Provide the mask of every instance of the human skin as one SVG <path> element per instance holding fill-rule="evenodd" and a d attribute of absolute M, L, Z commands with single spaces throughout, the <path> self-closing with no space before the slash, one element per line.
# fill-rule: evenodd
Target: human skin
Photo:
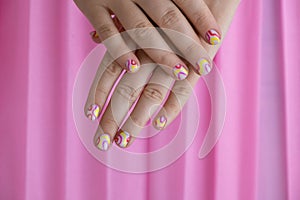
<path fill-rule="evenodd" d="M 216 45 L 220 42 L 221 36 L 221 31 L 215 19 L 210 10 L 203 0 L 150 0 L 93 0 L 75 0 L 75 2 L 81 10 L 86 16 L 94 27 L 102 41 L 106 41 L 104 44 L 112 56 L 119 52 L 128 52 L 121 56 L 115 58 L 117 63 L 123 68 L 130 72 L 136 72 L 140 67 L 140 61 L 127 45 L 122 36 L 108 42 L 106 39 L 118 33 L 118 30 L 111 18 L 111 13 L 114 13 L 119 19 L 125 30 L 135 30 L 130 37 L 140 46 L 142 41 L 151 40 L 151 43 L 159 43 L 166 49 L 168 45 L 157 30 L 151 31 L 139 28 L 152 27 L 154 22 L 158 27 L 176 30 L 194 39 L 199 44 L 201 43 L 197 34 L 209 44 Z M 144 49 L 145 52 L 154 62 L 162 64 L 164 66 L 163 70 L 176 80 L 183 80 L 188 76 L 189 70 L 184 62 L 176 54 L 171 51 L 161 51 L 158 49 Z M 169 38 L 182 53 L 186 56 L 193 57 L 193 69 L 198 70 L 197 62 L 201 59 L 206 59 L 208 64 L 212 62 L 203 52 L 202 47 L 193 45 L 187 47 L 180 45 L 176 45 L 176 38 Z"/>
<path fill-rule="evenodd" d="M 199 74 L 195 71 L 191 70 L 185 81 L 177 81 L 174 83 L 173 79 L 165 73 L 162 73 L 162 69 L 154 65 L 143 68 L 138 72 L 134 74 L 127 73 L 121 80 L 112 96 L 111 101 L 103 116 L 100 120 L 99 127 L 95 135 L 94 141 L 96 146 L 101 150 L 107 150 L 114 140 L 120 147 L 124 148 L 130 145 L 154 112 L 149 112 L 154 106 L 162 103 L 163 99 L 168 98 L 162 108 L 154 118 L 153 125 L 158 129 L 164 129 L 175 119 L 188 99 L 192 91 L 192 87 L 196 84 L 199 78 Z M 119 76 L 122 70 L 122 68 L 117 61 L 108 66 L 101 64 L 99 68 L 105 68 L 100 79 L 96 76 L 87 101 L 85 109 L 87 112 L 91 105 L 97 105 L 101 109 L 107 99 L 107 95 L 111 89 L 112 85 Z M 216 1 L 206 0 L 205 2 L 211 11 L 220 27 L 224 36 L 228 29 L 239 2 L 238 0 L 225 1 L 225 0 Z M 197 37 L 210 58 L 213 59 L 220 45 L 210 46 L 200 33 Z M 135 54 L 142 64 L 149 63 L 156 63 L 153 59 L 140 49 Z M 128 112 L 129 108 L 140 95 L 140 97 L 134 109 L 129 118 L 125 122 L 122 127 L 119 127 Z M 168 89 L 172 90 L 168 97 Z M 191 69 L 191 64 L 185 63 Z M 147 79 L 151 73 L 153 73 L 150 79 Z M 142 85 L 146 87 L 135 87 Z M 92 39 L 97 41 L 97 37 Z"/>

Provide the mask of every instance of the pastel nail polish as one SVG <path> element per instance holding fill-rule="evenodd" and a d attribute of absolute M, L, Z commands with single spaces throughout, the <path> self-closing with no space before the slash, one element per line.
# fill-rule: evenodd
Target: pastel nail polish
<path fill-rule="evenodd" d="M 102 151 L 107 151 L 111 143 L 110 135 L 105 133 L 103 134 L 101 134 L 95 138 L 95 144 L 98 149 Z"/>
<path fill-rule="evenodd" d="M 138 71 L 140 67 L 136 62 L 137 61 L 135 61 L 131 59 L 130 59 L 128 60 L 127 60 L 126 64 L 125 64 L 128 71 L 132 73 L 137 72 Z"/>
<path fill-rule="evenodd" d="M 131 139 L 131 135 L 127 132 L 122 130 L 120 130 L 116 135 L 114 139 L 115 143 L 120 147 L 122 148 L 126 148 L 128 145 Z"/>
<path fill-rule="evenodd" d="M 205 36 L 206 36 L 206 39 L 210 44 L 215 45 L 219 44 L 221 40 L 220 36 L 218 32 L 212 29 L 208 31 L 207 32 Z"/>
<path fill-rule="evenodd" d="M 197 70 L 198 72 L 201 76 L 206 75 L 212 70 L 210 63 L 206 60 L 206 59 L 202 58 L 196 63 L 197 67 Z"/>
<path fill-rule="evenodd" d="M 188 69 L 183 65 L 180 64 L 176 65 L 173 69 L 173 73 L 178 80 L 183 80 L 187 78 L 188 74 Z"/>
<path fill-rule="evenodd" d="M 90 120 L 95 121 L 97 118 L 98 120 L 98 118 L 100 114 L 100 107 L 96 104 L 94 104 L 90 106 L 87 111 L 86 115 Z"/>
<path fill-rule="evenodd" d="M 167 118 L 164 116 L 160 116 L 159 118 L 158 116 L 154 122 L 155 127 L 160 130 L 164 128 L 165 127 L 167 122 Z"/>

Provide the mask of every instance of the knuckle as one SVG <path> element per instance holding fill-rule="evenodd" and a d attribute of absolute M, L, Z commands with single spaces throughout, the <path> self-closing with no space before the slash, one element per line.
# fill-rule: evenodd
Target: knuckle
<path fill-rule="evenodd" d="M 200 15 L 197 11 L 197 13 L 194 13 L 195 21 L 195 25 L 198 27 L 203 27 L 206 22 L 208 22 L 208 16 L 203 13 L 200 13 Z"/>
<path fill-rule="evenodd" d="M 174 54 L 170 52 L 164 52 L 160 53 L 157 57 L 157 61 L 158 59 L 159 63 L 164 65 L 168 65 L 169 62 L 170 64 L 170 60 L 174 58 L 173 56 Z"/>
<path fill-rule="evenodd" d="M 184 0 L 175 0 L 175 2 L 179 7 L 183 5 L 186 5 L 184 4 L 188 1 Z"/>
<path fill-rule="evenodd" d="M 193 42 L 188 42 L 190 43 L 186 44 L 186 46 L 183 51 L 184 55 L 192 55 L 193 52 L 199 52 L 199 48 L 197 43 Z"/>
<path fill-rule="evenodd" d="M 106 97 L 105 98 L 108 96 L 109 92 L 102 87 L 100 86 L 102 85 L 98 85 L 96 89 L 96 95 L 95 93 L 96 100 L 98 100 L 102 97 Z"/>
<path fill-rule="evenodd" d="M 112 63 L 106 70 L 106 71 L 109 75 L 114 77 L 119 75 L 120 71 L 121 71 L 121 67 L 117 64 L 116 63 Z"/>
<path fill-rule="evenodd" d="M 143 94 L 145 97 L 145 98 L 149 99 L 154 102 L 157 103 L 161 103 L 163 101 L 164 97 L 163 93 L 158 85 L 152 84 L 150 84 L 144 89 Z"/>
<path fill-rule="evenodd" d="M 118 128 L 118 125 L 116 121 L 112 118 L 109 118 L 103 117 L 101 121 L 101 125 L 102 129 L 106 127 L 108 130 L 114 130 L 117 126 Z"/>
<path fill-rule="evenodd" d="M 174 102 L 175 103 L 169 103 L 168 105 L 168 109 L 170 113 L 170 115 L 172 115 L 176 116 L 181 110 L 181 108 L 179 104 Z"/>
<path fill-rule="evenodd" d="M 192 91 L 192 88 L 187 85 L 178 84 L 178 85 L 175 84 L 172 90 L 172 91 L 176 96 L 182 98 L 180 99 L 184 99 L 188 97 L 189 97 Z"/>
<path fill-rule="evenodd" d="M 173 24 L 177 24 L 180 20 L 180 19 L 179 15 L 177 11 L 173 9 L 167 9 L 162 16 L 161 21 L 161 25 L 166 27 L 173 26 L 175 25 Z"/>
<path fill-rule="evenodd" d="M 145 28 L 150 27 L 150 24 L 146 21 L 142 20 L 144 21 L 141 21 L 137 22 L 135 26 L 133 27 L 138 28 Z"/>
<path fill-rule="evenodd" d="M 102 24 L 96 27 L 96 29 L 98 33 L 101 38 L 101 40 L 103 40 L 113 35 L 114 35 L 114 26 L 111 24 L 105 23 L 107 24 Z"/>
<path fill-rule="evenodd" d="M 146 122 L 144 122 L 141 118 L 134 115 L 130 116 L 130 118 L 132 122 L 133 124 L 134 122 L 134 126 L 135 125 L 142 128 L 145 126 Z"/>
<path fill-rule="evenodd" d="M 139 94 L 139 93 L 136 89 L 129 85 L 125 84 L 123 84 L 119 85 L 116 89 L 116 93 L 122 96 L 126 100 L 131 103 L 135 101 L 138 98 Z"/>
<path fill-rule="evenodd" d="M 107 68 L 115 62 L 112 61 L 114 61 L 112 57 L 111 58 L 110 54 L 105 54 L 105 55 L 102 60 L 100 64 L 100 67 L 103 68 L 107 69 Z"/>
<path fill-rule="evenodd" d="M 150 25 L 147 21 L 141 21 L 135 24 L 137 25 L 134 25 L 134 30 L 133 32 L 135 37 L 140 38 L 138 39 L 142 39 L 151 38 L 153 34 L 152 35 L 152 31 L 149 28 L 151 27 L 151 23 Z"/>

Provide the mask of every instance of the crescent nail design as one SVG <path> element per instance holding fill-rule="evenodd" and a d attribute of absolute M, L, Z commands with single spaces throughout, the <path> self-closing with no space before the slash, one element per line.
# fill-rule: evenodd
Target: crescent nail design
<path fill-rule="evenodd" d="M 188 74 L 188 69 L 183 65 L 180 64 L 176 65 L 173 69 L 173 73 L 178 80 L 183 80 L 187 78 Z"/>
<path fill-rule="evenodd" d="M 94 104 L 90 106 L 87 111 L 86 115 L 90 120 L 95 121 L 97 118 L 98 120 L 98 118 L 100 114 L 100 107 L 98 105 Z"/>
<path fill-rule="evenodd" d="M 115 143 L 120 147 L 122 148 L 126 148 L 131 139 L 131 135 L 127 132 L 122 130 L 120 130 L 116 135 L 114 139 Z"/>
<path fill-rule="evenodd" d="M 157 118 L 156 119 L 154 122 L 155 127 L 161 130 L 162 129 L 166 126 L 167 120 L 168 119 L 164 116 L 161 116 Z"/>
<path fill-rule="evenodd" d="M 110 135 L 105 133 L 103 134 L 102 134 L 96 137 L 95 142 L 96 147 L 100 150 L 103 151 L 107 151 L 111 143 Z"/>
<path fill-rule="evenodd" d="M 216 31 L 212 29 L 212 30 L 207 31 L 206 35 L 205 35 L 207 40 L 210 44 L 215 45 L 219 44 L 221 41 L 220 36 L 217 31 Z"/>
<path fill-rule="evenodd" d="M 210 73 L 212 69 L 210 64 L 206 59 L 203 58 L 199 59 L 199 60 L 196 65 L 197 65 L 197 70 L 198 72 L 201 76 L 206 75 Z"/>

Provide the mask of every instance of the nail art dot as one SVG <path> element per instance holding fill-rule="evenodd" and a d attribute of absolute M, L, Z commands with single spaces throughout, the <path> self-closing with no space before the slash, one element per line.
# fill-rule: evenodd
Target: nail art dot
<path fill-rule="evenodd" d="M 212 69 L 209 62 L 205 59 L 202 58 L 200 59 L 199 60 L 196 65 L 197 65 L 197 70 L 201 76 L 209 74 Z"/>
<path fill-rule="evenodd" d="M 86 115 L 90 120 L 95 121 L 97 118 L 98 120 L 98 118 L 100 114 L 100 107 L 98 105 L 94 104 L 90 106 L 87 111 Z"/>
<path fill-rule="evenodd" d="M 136 61 L 129 59 L 131 60 L 127 60 L 126 64 L 125 64 L 128 71 L 133 73 L 138 71 L 140 67 L 136 62 Z"/>
<path fill-rule="evenodd" d="M 186 78 L 188 75 L 188 69 L 184 66 L 180 64 L 176 65 L 173 69 L 173 73 L 178 80 L 182 80 L 186 79 Z"/>

